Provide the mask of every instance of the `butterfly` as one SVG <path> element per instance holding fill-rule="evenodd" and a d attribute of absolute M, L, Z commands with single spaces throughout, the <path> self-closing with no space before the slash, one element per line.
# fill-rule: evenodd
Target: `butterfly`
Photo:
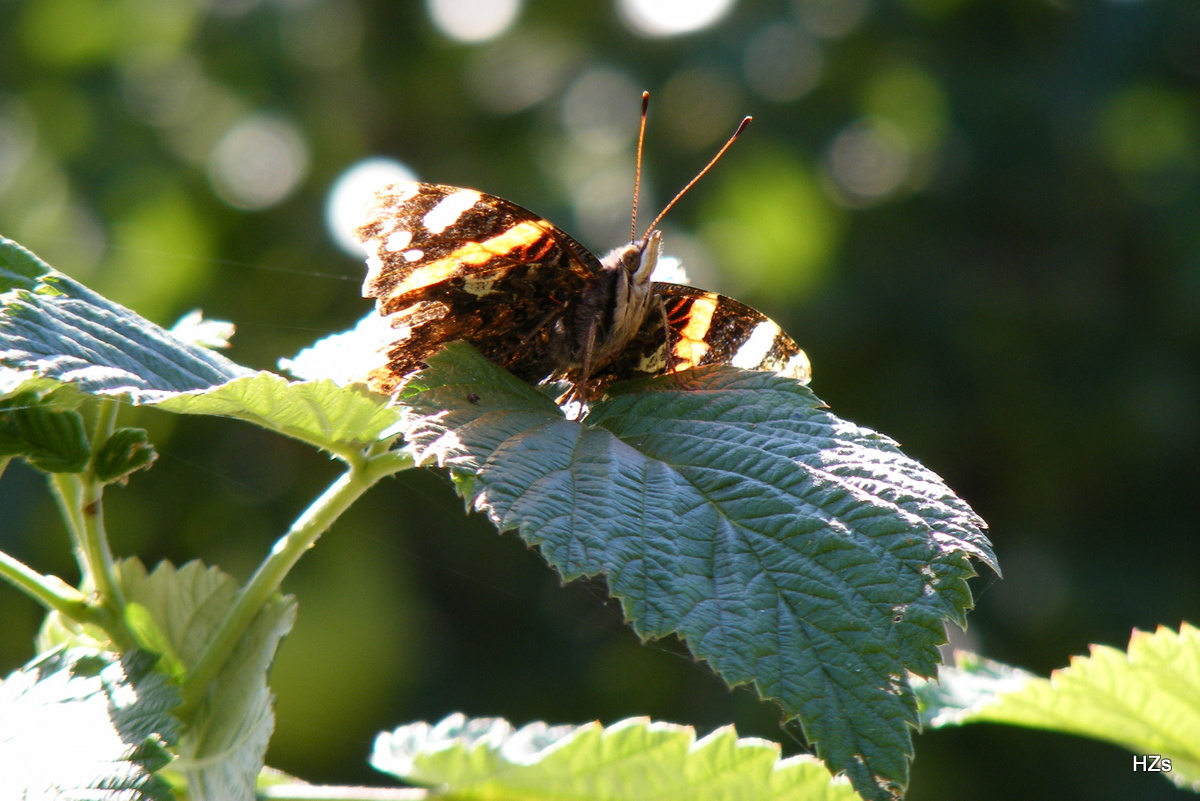
<path fill-rule="evenodd" d="M 472 189 L 413 181 L 388 185 L 377 192 L 357 233 L 368 252 L 364 296 L 377 300 L 377 310 L 391 325 L 385 364 L 369 372 L 367 386 L 383 394 L 392 394 L 406 377 L 425 366 L 425 360 L 452 341 L 465 340 L 493 362 L 530 383 L 566 381 L 571 389 L 559 402 L 586 404 L 619 380 L 667 375 L 703 365 L 726 364 L 753 370 L 773 371 L 806 382 L 810 376 L 809 360 L 796 343 L 766 316 L 733 298 L 685 285 L 651 280 L 662 250 L 662 233 L 655 227 L 665 213 L 718 160 L 751 119 L 747 118 L 716 156 L 665 208 L 640 238 L 636 237 L 636 193 L 632 240 L 599 259 L 556 225 L 513 202 Z M 648 95 L 644 93 L 638 151 L 639 177 Z"/>

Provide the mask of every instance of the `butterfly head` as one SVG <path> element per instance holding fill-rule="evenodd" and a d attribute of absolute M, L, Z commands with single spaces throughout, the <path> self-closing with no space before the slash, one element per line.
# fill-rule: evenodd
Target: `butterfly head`
<path fill-rule="evenodd" d="M 645 237 L 614 249 L 601 260 L 606 269 L 620 269 L 629 276 L 630 283 L 634 285 L 649 284 L 662 251 L 662 236 L 660 230 L 652 230 L 647 233 Z"/>

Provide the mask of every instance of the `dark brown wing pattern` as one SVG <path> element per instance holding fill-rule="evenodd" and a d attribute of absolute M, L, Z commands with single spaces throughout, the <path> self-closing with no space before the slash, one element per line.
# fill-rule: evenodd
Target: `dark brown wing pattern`
<path fill-rule="evenodd" d="M 599 262 L 575 240 L 545 220 L 514 203 L 470 189 L 413 182 L 392 185 L 377 194 L 358 236 L 368 246 L 368 270 L 363 296 L 376 298 L 379 312 L 388 318 L 397 335 L 387 349 L 387 365 L 372 372 L 367 383 L 375 390 L 390 395 L 402 378 L 423 366 L 423 361 L 451 341 L 467 340 L 491 360 L 529 381 L 539 381 L 555 370 L 548 341 L 553 322 L 581 294 L 583 286 L 601 271 Z"/>
<path fill-rule="evenodd" d="M 589 385 L 598 391 L 618 380 L 670 374 L 694 367 L 716 364 L 727 364 L 751 370 L 773 371 L 806 383 L 811 377 L 810 363 L 804 351 L 774 322 L 753 308 L 726 296 L 685 285 L 655 281 L 654 290 L 661 303 L 659 312 L 652 311 L 622 354 L 593 374 Z"/>

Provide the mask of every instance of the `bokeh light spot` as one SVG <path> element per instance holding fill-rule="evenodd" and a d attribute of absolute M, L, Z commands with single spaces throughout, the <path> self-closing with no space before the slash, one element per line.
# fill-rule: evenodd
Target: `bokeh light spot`
<path fill-rule="evenodd" d="M 748 42 L 744 57 L 744 73 L 747 85 L 759 96 L 777 102 L 789 102 L 801 98 L 817 86 L 821 79 L 825 61 L 818 43 L 795 26 L 784 23 L 773 23 L 763 28 Z"/>
<path fill-rule="evenodd" d="M 383 157 L 375 157 L 360 161 L 348 168 L 336 179 L 328 193 L 325 210 L 325 220 L 328 232 L 339 248 L 350 255 L 361 258 L 366 252 L 354 233 L 362 223 L 364 207 L 378 189 L 392 183 L 415 180 L 416 176 L 410 168 L 396 160 Z"/>
<path fill-rule="evenodd" d="M 685 69 L 677 73 L 665 84 L 661 93 L 661 107 L 655 117 L 655 126 L 663 128 L 675 144 L 686 150 L 706 149 L 729 136 L 744 115 L 741 89 L 735 79 L 716 69 L 706 67 Z"/>
<path fill-rule="evenodd" d="M 635 32 L 652 37 L 665 37 L 694 32 L 713 25 L 732 9 L 735 0 L 620 0 L 619 7 L 624 19 Z"/>
<path fill-rule="evenodd" d="M 102 61 L 110 56 L 116 50 L 120 36 L 120 16 L 111 12 L 110 4 L 93 0 L 41 0 L 40 2 L 23 4 L 20 21 L 22 41 L 28 53 L 36 59 L 44 63 L 68 66 L 79 66 Z"/>
<path fill-rule="evenodd" d="M 521 9 L 521 0 L 427 0 L 427 7 L 432 21 L 439 31 L 449 38 L 466 43 L 478 43 L 492 39 L 504 33 L 515 21 Z"/>
<path fill-rule="evenodd" d="M 1099 119 L 1098 132 L 1101 148 L 1131 194 L 1143 201 L 1161 203 L 1176 199 L 1193 182 L 1200 157 L 1200 132 L 1192 99 L 1168 88 L 1150 83 L 1139 83 L 1123 87 L 1108 99 Z"/>
<path fill-rule="evenodd" d="M 841 214 L 826 200 L 812 171 L 784 149 L 761 149 L 752 155 L 738 154 L 736 169 L 726 169 L 713 176 L 719 185 L 709 193 L 703 214 L 702 236 L 714 249 L 727 269 L 725 285 L 732 294 L 753 301 L 754 292 L 768 293 L 779 306 L 814 291 L 823 277 L 841 240 Z"/>
<path fill-rule="evenodd" d="M 902 187 L 910 174 L 913 162 L 911 146 L 903 131 L 895 125 L 885 120 L 867 118 L 851 124 L 838 133 L 830 145 L 826 157 L 826 167 L 834 185 L 836 199 L 850 206 L 862 206 L 881 201 Z"/>
<path fill-rule="evenodd" d="M 208 278 L 215 264 L 211 257 L 214 244 L 212 228 L 201 210 L 184 189 L 173 185 L 155 190 L 147 186 L 147 194 L 118 220 L 114 228 L 114 245 L 97 276 L 97 290 L 139 310 L 151 320 L 166 321 L 176 319 L 183 310 L 194 307 L 196 294 Z"/>
<path fill-rule="evenodd" d="M 562 122 L 573 142 L 590 152 L 603 154 L 617 151 L 635 139 L 637 131 L 637 114 L 640 90 L 625 73 L 610 68 L 592 68 L 580 75 L 567 90 L 562 107 Z"/>
<path fill-rule="evenodd" d="M 296 63 L 316 69 L 329 69 L 353 62 L 360 54 L 364 30 L 363 11 L 361 5 L 350 0 L 323 0 L 322 2 L 285 4 L 280 31 L 284 51 Z"/>
<path fill-rule="evenodd" d="M 20 170 L 27 165 L 33 154 L 37 140 L 38 130 L 37 119 L 26 103 L 14 98 L 0 97 L 0 197 L 4 194 Z"/>
<path fill-rule="evenodd" d="M 468 63 L 466 73 L 467 85 L 477 105 L 493 113 L 502 114 L 516 113 L 538 104 L 560 89 L 581 56 L 580 49 L 569 33 L 554 31 L 516 31 L 513 35 L 478 49 Z"/>
<path fill-rule="evenodd" d="M 844 36 L 852 32 L 861 25 L 871 7 L 870 0 L 794 0 L 794 8 L 800 21 L 811 33 L 824 38 L 835 38 Z"/>
<path fill-rule="evenodd" d="M 911 148 L 919 152 L 933 152 L 939 148 L 949 126 L 949 102 L 937 78 L 930 72 L 916 65 L 902 64 L 878 71 L 869 81 L 864 93 L 863 112 L 868 117 L 886 120 L 902 130 Z"/>
<path fill-rule="evenodd" d="M 194 57 L 185 53 L 168 59 L 148 55 L 130 58 L 121 67 L 121 88 L 126 106 L 135 117 L 153 125 L 171 126 L 186 122 L 200 113 L 204 106 L 208 89 L 207 81 Z"/>
<path fill-rule="evenodd" d="M 208 160 L 208 172 L 212 188 L 222 200 L 235 207 L 250 210 L 267 208 L 280 202 L 292 193 L 306 176 L 309 162 L 308 145 L 299 129 L 289 121 L 268 113 L 254 113 L 238 121 L 219 139 Z"/>

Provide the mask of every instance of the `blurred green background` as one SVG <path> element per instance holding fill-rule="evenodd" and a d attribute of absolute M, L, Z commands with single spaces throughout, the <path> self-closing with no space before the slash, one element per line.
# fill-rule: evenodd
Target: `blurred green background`
<path fill-rule="evenodd" d="M 992 657 L 1046 673 L 1095 641 L 1124 647 L 1131 629 L 1200 621 L 1200 430 L 1200 3 L 1190 0 L 708 0 L 354 2 L 346 0 L 10 0 L 0 3 L 0 231 L 96 289 L 165 325 L 195 307 L 239 325 L 231 357 L 260 369 L 365 315 L 359 258 L 341 248 L 326 219 L 339 219 L 333 186 L 369 158 L 430 181 L 477 187 L 539 211 L 601 253 L 627 237 L 638 93 L 652 90 L 643 213 L 647 219 L 705 161 L 745 113 L 756 117 L 746 136 L 664 223 L 668 250 L 682 258 L 698 284 L 736 296 L 776 318 L 810 353 L 817 392 L 841 416 L 886 432 L 947 479 L 989 522 L 1006 577 L 975 580 L 978 603 L 965 642 Z M 672 641 L 641 647 L 597 582 L 565 586 L 511 534 L 500 538 L 480 515 L 465 515 L 446 478 L 427 471 L 390 480 L 349 511 L 287 582 L 302 609 L 273 674 L 279 722 L 269 761 L 313 781 L 380 781 L 364 763 L 375 730 L 455 712 L 570 723 L 642 714 L 708 729 L 729 722 L 798 750 L 796 734 L 745 690 L 729 692 Z M 128 410 L 122 422 L 147 426 L 163 456 L 155 468 L 109 494 L 109 525 L 118 551 L 148 560 L 204 558 L 244 578 L 286 526 L 337 472 L 319 453 L 237 422 Z M 917 736 L 911 799 L 1041 797 L 1095 799 L 1184 797 L 1159 776 L 1131 773 L 1131 755 L 1112 747 L 1033 731 L 977 727 Z M 39 476 L 13 465 L 0 483 L 0 546 L 44 570 L 75 578 L 63 531 Z M 27 661 L 40 610 L 9 587 L 0 587 L 0 670 Z"/>

